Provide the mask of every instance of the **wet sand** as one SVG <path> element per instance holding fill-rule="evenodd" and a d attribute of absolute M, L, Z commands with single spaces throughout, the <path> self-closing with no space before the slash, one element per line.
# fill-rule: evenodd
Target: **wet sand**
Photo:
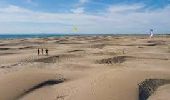
<path fill-rule="evenodd" d="M 51 38 L 46 38 L 22 39 L 0 40 L 0 100 L 138 100 L 138 84 L 146 79 L 154 78 L 155 79 L 170 79 L 170 37 L 166 36 L 157 36 L 152 39 L 148 39 L 148 37 L 140 36 L 79 36 L 69 36 L 71 37 Z M 168 85 L 159 88 L 148 100 L 167 100 L 167 98 L 170 98 L 167 94 L 170 89 L 164 87 L 170 87 Z M 49 56 L 43 55 L 37 55 L 37 48 L 48 48 L 49 52 Z"/>

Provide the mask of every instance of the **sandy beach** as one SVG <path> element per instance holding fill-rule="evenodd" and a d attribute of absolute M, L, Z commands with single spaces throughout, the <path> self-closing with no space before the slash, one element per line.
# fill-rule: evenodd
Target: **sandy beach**
<path fill-rule="evenodd" d="M 151 39 L 145 36 L 66 36 L 64 37 L 34 38 L 22 39 L 14 39 L 0 40 L 0 100 L 138 100 L 139 93 L 138 84 L 146 79 L 170 79 L 170 36 L 156 36 Z M 170 90 L 169 85 L 165 85 L 160 87 L 148 100 L 169 100 L 166 98 L 170 98 L 168 94 Z M 42 55 L 41 48 L 48 49 L 48 55 L 45 55 L 45 50 Z M 37 49 L 40 48 L 40 55 L 37 54 Z"/>

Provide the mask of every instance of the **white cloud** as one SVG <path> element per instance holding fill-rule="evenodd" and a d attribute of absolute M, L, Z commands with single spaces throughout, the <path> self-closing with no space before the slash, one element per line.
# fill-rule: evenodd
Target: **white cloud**
<path fill-rule="evenodd" d="M 76 3 L 75 8 L 70 10 L 72 13 L 78 14 L 82 14 L 86 11 L 85 10 L 84 4 L 90 1 L 88 0 L 79 0 L 77 4 Z"/>
<path fill-rule="evenodd" d="M 137 10 L 142 8 L 144 6 L 140 5 L 136 4 L 137 5 L 119 5 L 108 7 L 107 11 L 101 13 L 96 15 L 94 14 L 88 14 L 84 13 L 84 8 L 82 8 L 72 9 L 72 13 L 51 13 L 37 12 L 23 8 L 12 5 L 9 6 L 5 8 L 0 8 L 0 33 L 3 32 L 60 32 L 71 33 L 72 31 L 73 25 L 77 25 L 78 28 L 80 33 L 134 33 L 140 33 L 145 32 L 149 29 L 151 28 L 155 28 L 160 32 L 170 32 L 170 18 L 169 20 L 170 12 L 169 14 L 170 9 L 170 5 L 162 9 L 150 11 L 146 11 L 138 12 Z M 27 23 L 31 23 L 32 24 L 27 24 Z M 48 25 L 45 24 L 48 23 Z M 7 23 L 9 24 L 4 24 Z M 38 24 L 33 24 L 36 23 Z"/>
<path fill-rule="evenodd" d="M 74 9 L 73 9 L 70 11 L 76 14 L 80 14 L 84 13 L 84 8 L 82 7 Z"/>
<path fill-rule="evenodd" d="M 143 8 L 145 6 L 142 4 L 136 4 L 132 5 L 118 5 L 110 6 L 108 9 L 109 12 L 112 13 L 127 13 L 125 12 L 135 11 Z"/>
<path fill-rule="evenodd" d="M 10 5 L 9 6 L 4 8 L 0 8 L 0 12 L 3 13 L 27 13 L 31 11 L 28 10 L 23 8 L 17 7 L 19 6 Z"/>

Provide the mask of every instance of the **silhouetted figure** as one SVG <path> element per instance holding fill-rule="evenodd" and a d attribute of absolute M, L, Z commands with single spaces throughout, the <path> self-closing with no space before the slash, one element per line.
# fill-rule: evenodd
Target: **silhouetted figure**
<path fill-rule="evenodd" d="M 48 55 L 48 49 L 45 50 L 47 57 Z"/>
<path fill-rule="evenodd" d="M 40 55 L 40 52 L 39 47 L 37 53 L 38 51 L 38 55 Z"/>
<path fill-rule="evenodd" d="M 43 48 L 41 50 L 42 52 L 42 56 L 43 54 Z"/>

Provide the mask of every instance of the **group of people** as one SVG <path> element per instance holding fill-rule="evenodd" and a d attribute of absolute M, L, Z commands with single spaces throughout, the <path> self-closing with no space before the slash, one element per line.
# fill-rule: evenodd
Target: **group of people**
<path fill-rule="evenodd" d="M 37 51 L 38 55 L 40 55 L 40 51 L 43 56 L 44 54 L 44 49 L 45 51 L 45 55 L 48 56 L 48 49 L 47 48 L 45 49 L 41 48 L 41 50 L 39 47 Z"/>

